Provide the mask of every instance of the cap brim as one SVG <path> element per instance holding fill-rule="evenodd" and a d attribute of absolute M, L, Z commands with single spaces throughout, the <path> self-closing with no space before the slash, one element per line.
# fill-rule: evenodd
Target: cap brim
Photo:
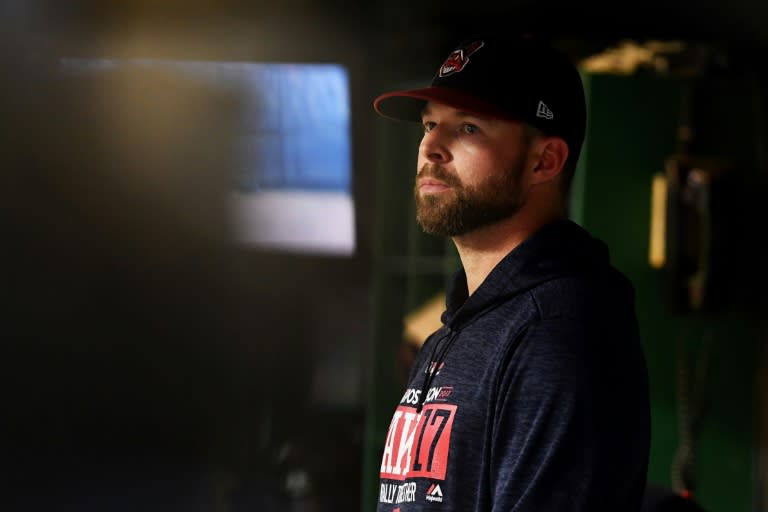
<path fill-rule="evenodd" d="M 447 105 L 465 112 L 485 117 L 505 119 L 513 119 L 517 118 L 510 113 L 503 111 L 497 106 L 458 89 L 434 86 L 424 88 L 396 91 L 383 94 L 374 100 L 374 109 L 382 116 L 397 120 L 420 122 L 426 103 L 432 101 Z"/>

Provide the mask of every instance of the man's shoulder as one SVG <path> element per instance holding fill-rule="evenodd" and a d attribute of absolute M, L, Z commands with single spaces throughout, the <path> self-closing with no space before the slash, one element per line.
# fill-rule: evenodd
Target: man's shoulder
<path fill-rule="evenodd" d="M 634 288 L 630 280 L 623 274 L 612 267 L 607 267 L 598 272 L 593 272 L 561 275 L 541 283 L 528 292 L 535 303 L 542 319 L 557 317 L 571 317 L 576 319 L 593 316 L 597 314 L 606 315 L 613 311 L 633 311 L 634 305 Z"/>

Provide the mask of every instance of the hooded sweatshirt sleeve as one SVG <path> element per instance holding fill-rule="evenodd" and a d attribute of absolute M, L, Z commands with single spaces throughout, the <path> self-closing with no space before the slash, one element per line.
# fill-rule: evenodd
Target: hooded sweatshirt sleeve
<path fill-rule="evenodd" d="M 544 511 L 598 511 L 607 510 L 601 496 L 609 485 L 614 492 L 618 474 L 634 466 L 622 467 L 622 461 L 631 461 L 625 446 L 615 446 L 616 440 L 612 434 L 613 428 L 626 428 L 616 421 L 612 421 L 609 401 L 618 391 L 609 387 L 625 385 L 611 378 L 612 369 L 600 368 L 604 363 L 599 340 L 595 341 L 587 326 L 570 318 L 545 319 L 528 327 L 501 368 L 492 437 L 492 463 L 490 477 L 493 511 L 535 512 Z M 641 489 L 627 489 L 627 507 L 612 510 L 631 510 Z M 627 482 L 637 480 L 628 476 Z"/>

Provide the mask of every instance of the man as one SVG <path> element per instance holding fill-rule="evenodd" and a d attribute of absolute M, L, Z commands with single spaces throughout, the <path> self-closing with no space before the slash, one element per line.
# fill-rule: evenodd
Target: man
<path fill-rule="evenodd" d="M 390 92 L 375 99 L 375 110 L 386 117 L 423 123 L 424 135 L 419 148 L 415 192 L 418 222 L 426 232 L 453 238 L 463 265 L 448 290 L 442 327 L 427 339 L 412 369 L 408 386 L 393 417 L 382 455 L 379 511 L 427 510 L 546 512 L 639 511 L 645 486 L 650 437 L 647 374 L 636 322 L 632 284 L 610 264 L 607 246 L 567 219 L 566 198 L 585 132 L 586 116 L 584 92 L 578 71 L 565 56 L 530 39 L 509 40 L 481 37 L 467 40 L 449 54 L 428 88 Z"/>

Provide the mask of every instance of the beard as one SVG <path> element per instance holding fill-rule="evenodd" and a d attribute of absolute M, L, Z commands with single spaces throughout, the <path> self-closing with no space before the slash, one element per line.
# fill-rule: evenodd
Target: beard
<path fill-rule="evenodd" d="M 520 186 L 525 160 L 522 155 L 504 171 L 488 176 L 485 180 L 474 186 L 464 186 L 459 177 L 450 173 L 438 165 L 425 164 L 417 175 L 417 179 L 421 177 L 431 177 L 442 181 L 451 187 L 451 191 L 438 194 L 420 194 L 416 187 L 415 193 L 417 221 L 425 233 L 450 237 L 463 235 L 479 228 L 490 225 L 514 215 L 524 205 L 524 197 Z"/>

